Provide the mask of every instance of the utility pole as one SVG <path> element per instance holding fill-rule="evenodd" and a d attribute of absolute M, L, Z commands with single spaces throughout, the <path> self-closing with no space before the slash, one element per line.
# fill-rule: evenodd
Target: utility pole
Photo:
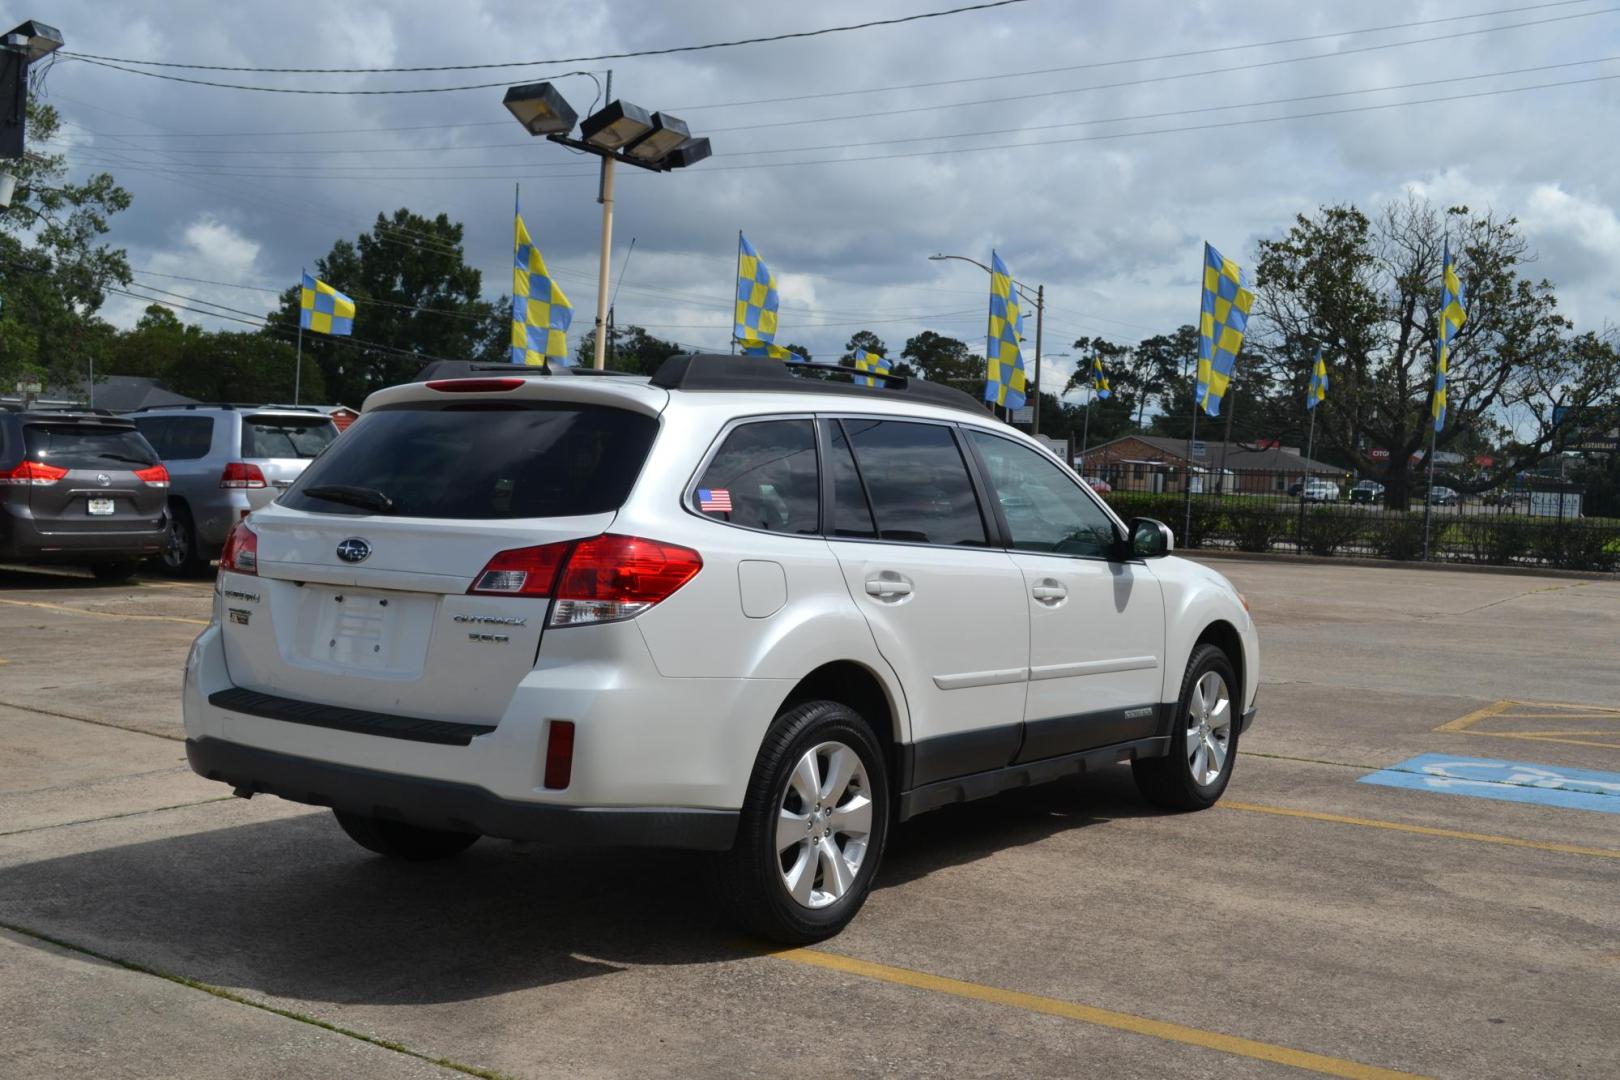
<path fill-rule="evenodd" d="M 1041 408 L 1040 386 L 1043 336 L 1044 298 L 1044 284 L 1037 285 L 1036 302 L 1036 323 L 1034 381 L 1034 401 L 1032 421 L 1032 435 L 1038 436 L 1040 430 Z"/>

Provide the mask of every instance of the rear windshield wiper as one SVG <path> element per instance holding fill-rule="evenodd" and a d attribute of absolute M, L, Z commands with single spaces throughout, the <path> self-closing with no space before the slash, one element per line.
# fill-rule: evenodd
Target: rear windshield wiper
<path fill-rule="evenodd" d="M 150 466 L 155 462 L 132 456 L 109 452 L 98 452 L 96 456 L 100 458 L 135 464 L 143 466 Z"/>
<path fill-rule="evenodd" d="M 375 489 L 355 485 L 337 484 L 313 486 L 303 489 L 302 494 L 314 498 L 349 505 L 382 513 L 390 513 L 394 506 L 394 501 L 384 493 Z"/>

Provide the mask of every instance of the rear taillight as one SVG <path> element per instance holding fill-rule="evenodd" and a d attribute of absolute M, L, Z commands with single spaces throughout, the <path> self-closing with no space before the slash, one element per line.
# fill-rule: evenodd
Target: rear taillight
<path fill-rule="evenodd" d="M 12 469 L 0 471 L 0 485 L 29 486 L 49 486 L 68 475 L 68 469 L 30 460 L 25 460 Z"/>
<path fill-rule="evenodd" d="M 149 487 L 166 488 L 170 483 L 170 475 L 164 465 L 160 463 L 144 469 L 135 470 L 134 475 Z"/>
<path fill-rule="evenodd" d="M 591 624 L 631 618 L 668 597 L 698 573 L 703 563 L 697 551 L 683 547 L 627 536 L 605 535 L 578 542 L 569 556 L 555 590 L 556 599 L 548 625 L 563 626 Z"/>
<path fill-rule="evenodd" d="M 572 546 L 571 541 L 555 544 L 502 551 L 490 559 L 468 590 L 468 594 L 521 596 L 542 598 L 549 597 L 559 569 Z"/>
<path fill-rule="evenodd" d="M 234 525 L 225 542 L 219 564 L 219 570 L 257 576 L 257 535 L 245 520 Z"/>
<path fill-rule="evenodd" d="M 703 564 L 700 554 L 685 547 L 625 536 L 603 535 L 591 539 L 503 551 L 495 555 L 477 575 L 467 593 L 474 595 L 500 595 L 555 599 L 548 626 L 586 625 L 631 618 L 668 597 L 698 573 Z"/>
<path fill-rule="evenodd" d="M 230 462 L 224 468 L 219 483 L 220 488 L 235 489 L 261 489 L 267 486 L 262 471 L 254 464 L 242 462 Z"/>

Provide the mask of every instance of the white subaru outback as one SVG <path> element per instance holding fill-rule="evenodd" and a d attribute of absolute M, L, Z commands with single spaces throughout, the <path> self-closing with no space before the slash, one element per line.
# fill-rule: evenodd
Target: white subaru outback
<path fill-rule="evenodd" d="M 844 372 L 738 356 L 673 357 L 650 379 L 577 371 L 496 374 L 473 367 L 372 394 L 361 418 L 275 502 L 236 527 L 222 556 L 213 619 L 190 650 L 183 687 L 188 756 L 195 771 L 235 788 L 332 808 L 343 830 L 368 850 L 413 860 L 454 856 L 483 835 L 575 845 L 656 846 L 713 852 L 718 893 L 745 924 L 780 941 L 825 939 L 851 920 L 873 885 L 890 825 L 930 809 L 1128 761 L 1146 798 L 1176 810 L 1210 807 L 1228 784 L 1240 735 L 1254 717 L 1258 639 L 1243 599 L 1220 574 L 1170 556 L 1170 531 L 1147 518 L 1124 524 L 1060 461 L 956 390 L 892 375 L 859 386 Z"/>

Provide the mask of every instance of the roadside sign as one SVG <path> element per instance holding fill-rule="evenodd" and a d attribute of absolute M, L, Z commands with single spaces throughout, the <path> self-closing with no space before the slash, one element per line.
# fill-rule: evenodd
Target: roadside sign
<path fill-rule="evenodd" d="M 1034 420 L 1034 407 L 1031 405 L 1027 405 L 1014 410 L 1012 414 L 1012 422 L 1015 424 L 1032 424 Z"/>
<path fill-rule="evenodd" d="M 1207 457 L 1207 443 L 1202 440 L 1196 440 L 1191 443 L 1191 453 L 1194 458 L 1202 458 Z"/>

